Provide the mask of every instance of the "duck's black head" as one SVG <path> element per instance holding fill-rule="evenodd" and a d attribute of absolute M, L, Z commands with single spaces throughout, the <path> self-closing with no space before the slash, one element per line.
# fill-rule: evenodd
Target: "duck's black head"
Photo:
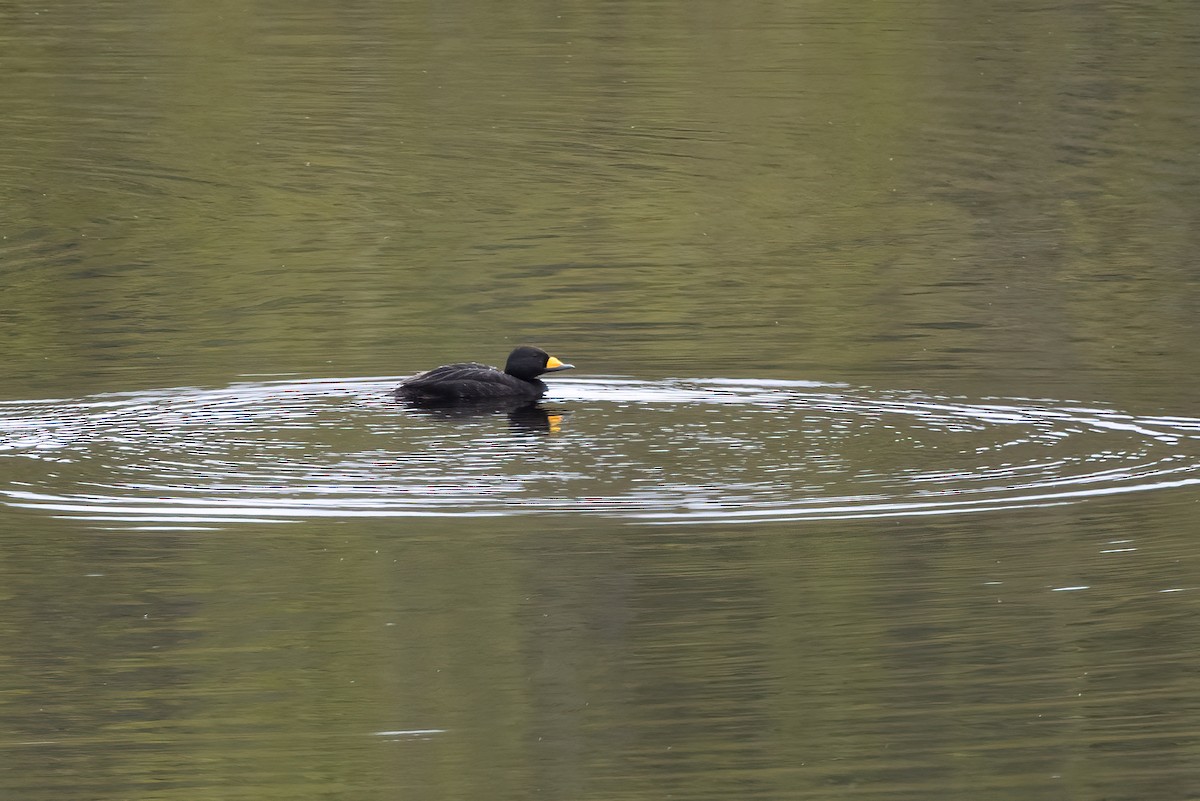
<path fill-rule="evenodd" d="M 572 364 L 566 364 L 538 348 L 527 346 L 522 346 L 513 350 L 507 360 L 504 372 L 515 377 L 528 381 L 536 379 L 539 375 L 573 368 Z"/>

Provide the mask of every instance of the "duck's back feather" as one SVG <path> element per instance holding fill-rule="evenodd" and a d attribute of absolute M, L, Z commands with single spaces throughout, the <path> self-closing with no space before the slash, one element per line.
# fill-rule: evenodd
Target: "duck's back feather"
<path fill-rule="evenodd" d="M 416 400 L 449 400 L 503 398 L 526 398 L 532 401 L 540 397 L 547 387 L 539 380 L 527 381 L 508 374 L 493 367 L 477 363 L 458 363 L 438 367 L 416 375 L 404 381 L 396 391 L 400 397 Z"/>

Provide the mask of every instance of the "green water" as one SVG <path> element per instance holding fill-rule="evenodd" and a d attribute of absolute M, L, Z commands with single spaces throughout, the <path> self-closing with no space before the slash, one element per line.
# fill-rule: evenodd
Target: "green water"
<path fill-rule="evenodd" d="M 1168 799 L 1200 793 L 1197 650 L 1200 306 L 1195 221 L 1200 202 L 1200 19 L 1189 4 L 625 3 L 355 3 L 11 5 L 0 10 L 0 342 L 0 790 L 27 801 L 159 799 Z M 498 361 L 529 341 L 578 366 L 552 385 L 546 425 L 531 429 L 499 415 L 447 420 L 413 414 L 386 399 L 398 376 L 452 360 Z"/>

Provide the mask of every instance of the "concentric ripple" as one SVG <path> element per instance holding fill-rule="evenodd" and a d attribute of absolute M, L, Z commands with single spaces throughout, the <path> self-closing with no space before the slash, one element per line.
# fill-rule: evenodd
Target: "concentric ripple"
<path fill-rule="evenodd" d="M 0 404 L 0 502 L 109 526 L 180 529 L 316 518 L 451 516 L 599 515 L 655 524 L 758 522 L 964 513 L 1079 502 L 1092 497 L 1200 484 L 1200 420 L 1180 417 L 1137 417 L 1112 409 L 1034 400 L 966 400 L 799 382 L 735 380 L 559 380 L 538 411 L 442 414 L 399 406 L 388 394 L 396 379 L 242 382 L 219 390 L 188 388 Z"/>

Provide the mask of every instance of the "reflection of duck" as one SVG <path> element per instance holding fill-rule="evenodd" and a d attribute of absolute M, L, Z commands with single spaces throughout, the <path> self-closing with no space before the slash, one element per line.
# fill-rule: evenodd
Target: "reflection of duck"
<path fill-rule="evenodd" d="M 422 415 L 447 420 L 465 420 L 506 413 L 512 431 L 531 433 L 558 433 L 566 413 L 556 410 L 548 410 L 537 404 L 513 399 L 494 399 L 489 401 L 480 401 L 451 404 L 428 403 L 417 400 L 408 400 L 407 405 Z"/>
<path fill-rule="evenodd" d="M 571 369 L 574 365 L 566 364 L 538 348 L 523 346 L 513 350 L 509 356 L 503 371 L 478 363 L 459 363 L 441 366 L 406 379 L 394 392 L 399 398 L 424 404 L 456 404 L 493 399 L 514 399 L 530 405 L 546 392 L 546 384 L 537 378 L 545 373 Z"/>
<path fill-rule="evenodd" d="M 522 431 L 532 433 L 559 433 L 564 416 L 562 412 L 547 410 L 538 405 L 531 405 L 510 411 L 508 415 L 510 426 L 515 431 Z"/>

